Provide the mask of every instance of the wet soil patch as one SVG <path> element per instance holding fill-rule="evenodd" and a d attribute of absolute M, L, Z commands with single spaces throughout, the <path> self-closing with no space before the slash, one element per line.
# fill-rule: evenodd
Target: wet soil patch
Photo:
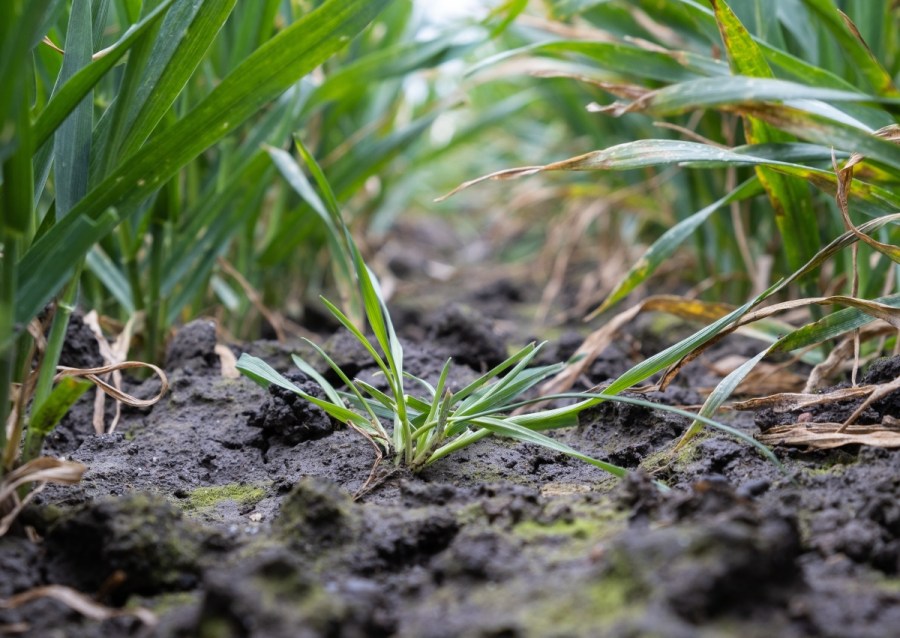
<path fill-rule="evenodd" d="M 294 637 L 299 636 L 599 636 L 622 637 L 651 636 L 892 636 L 900 624 L 900 451 L 849 449 L 808 454 L 786 448 L 778 451 L 785 473 L 740 441 L 708 431 L 676 453 L 671 446 L 689 423 L 663 412 L 615 403 L 602 404 L 585 413 L 580 426 L 553 434 L 583 452 L 633 469 L 621 482 L 586 464 L 536 446 L 489 438 L 414 475 L 398 472 L 359 501 L 351 497 L 366 480 L 374 459 L 370 443 L 284 392 L 265 392 L 247 380 L 222 377 L 210 325 L 189 324 L 170 346 L 167 368 L 173 390 L 151 410 L 127 411 L 115 434 L 93 435 L 88 410 L 75 409 L 48 444 L 49 451 L 83 462 L 90 468 L 80 486 L 47 489 L 21 519 L 42 538 L 35 543 L 16 532 L 0 539 L 0 598 L 52 583 L 69 585 L 111 606 L 143 606 L 156 612 L 160 622 L 152 629 L 129 617 L 100 622 L 83 618 L 57 602 L 43 598 L 0 613 L 0 625 L 36 636 Z M 461 306 L 437 316 L 424 314 L 405 330 L 406 363 L 414 374 L 434 378 L 447 356 L 456 360 L 451 385 L 460 387 L 505 354 L 509 342 L 493 323 Z M 326 347 L 353 374 L 379 382 L 372 364 L 340 333 Z M 601 383 L 629 364 L 630 350 L 622 340 L 597 359 L 585 383 Z M 291 351 L 314 361 L 307 347 L 258 342 L 245 347 L 287 373 Z M 653 400 L 680 405 L 699 403 L 694 387 L 710 380 L 688 374 Z M 564 357 L 578 346 L 576 337 L 563 334 L 543 356 Z M 751 415 L 738 415 L 732 425 L 751 433 L 758 431 Z M 130 388 L 138 396 L 154 395 L 157 381 L 149 380 Z M 867 375 L 895 374 L 892 362 L 875 364 Z M 313 391 L 301 374 L 295 381 Z M 897 407 L 890 396 L 882 410 Z"/>

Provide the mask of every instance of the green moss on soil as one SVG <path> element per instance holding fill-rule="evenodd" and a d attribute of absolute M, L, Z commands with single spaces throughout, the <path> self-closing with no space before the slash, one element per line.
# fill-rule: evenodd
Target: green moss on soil
<path fill-rule="evenodd" d="M 623 530 L 626 525 L 626 513 L 618 511 L 610 504 L 589 504 L 581 503 L 571 505 L 571 514 L 548 523 L 528 520 L 516 524 L 510 531 L 512 536 L 525 543 L 524 552 L 539 561 L 557 565 L 583 561 L 596 547 Z"/>
<path fill-rule="evenodd" d="M 843 450 L 830 450 L 826 458 L 818 461 L 807 464 L 803 471 L 806 476 L 813 477 L 827 475 L 841 475 L 850 467 L 858 463 L 858 457 Z"/>
<path fill-rule="evenodd" d="M 628 620 L 640 617 L 646 611 L 646 599 L 635 582 L 617 574 L 611 574 L 585 583 L 583 587 L 566 588 L 565 595 L 556 595 L 548 597 L 533 597 L 528 605 L 523 605 L 522 625 L 526 636 L 560 636 L 560 627 L 566 627 L 566 635 L 597 635 L 598 627 L 609 629 L 620 623 L 627 625 Z"/>
<path fill-rule="evenodd" d="M 225 501 L 233 501 L 241 505 L 252 505 L 261 500 L 266 494 L 265 486 L 258 484 L 240 484 L 235 483 L 218 486 L 201 487 L 190 492 L 185 500 L 180 502 L 183 509 L 189 512 L 200 511 L 210 509 Z"/>
<path fill-rule="evenodd" d="M 640 464 L 641 468 L 651 473 L 665 468 L 678 469 L 684 468 L 696 459 L 697 451 L 698 444 L 711 437 L 710 433 L 702 431 L 691 439 L 684 447 L 676 451 L 677 440 L 662 450 L 653 454 L 647 456 Z"/>
<path fill-rule="evenodd" d="M 182 592 L 168 592 L 157 595 L 149 601 L 135 597 L 130 598 L 125 608 L 131 609 L 139 607 L 147 607 L 158 616 L 162 616 L 170 612 L 179 608 L 198 603 L 200 599 L 200 593 L 196 591 L 186 591 Z"/>
<path fill-rule="evenodd" d="M 608 536 L 620 530 L 624 523 L 624 514 L 610 510 L 598 516 L 596 512 L 583 512 L 581 516 L 577 515 L 572 519 L 563 519 L 547 524 L 532 520 L 526 520 L 514 526 L 512 531 L 517 536 L 527 541 L 541 540 L 550 537 L 564 537 L 576 540 L 597 540 Z"/>

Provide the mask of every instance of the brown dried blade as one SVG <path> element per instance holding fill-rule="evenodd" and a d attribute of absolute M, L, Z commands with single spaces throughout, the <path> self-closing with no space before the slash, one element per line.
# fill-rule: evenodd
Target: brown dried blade
<path fill-rule="evenodd" d="M 845 428 L 843 424 L 833 423 L 814 423 L 794 424 L 776 427 L 757 437 L 759 441 L 767 445 L 779 445 L 804 446 L 813 449 L 830 449 L 847 445 L 863 445 L 886 448 L 900 448 L 900 421 L 892 417 L 886 417 L 881 425 L 856 425 Z"/>
<path fill-rule="evenodd" d="M 0 599 L 0 609 L 13 609 L 38 599 L 45 598 L 51 598 L 65 605 L 84 616 L 95 620 L 102 621 L 118 617 L 129 616 L 137 618 L 146 625 L 153 626 L 158 622 L 156 616 L 150 611 L 142 607 L 123 609 L 117 609 L 104 606 L 91 598 L 69 587 L 58 585 L 49 585 L 32 589 L 15 595 L 7 599 Z"/>

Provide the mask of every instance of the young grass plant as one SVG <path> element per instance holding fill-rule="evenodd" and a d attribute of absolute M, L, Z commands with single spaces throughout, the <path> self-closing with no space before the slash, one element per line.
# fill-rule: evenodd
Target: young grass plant
<path fill-rule="evenodd" d="M 388 386 L 387 393 L 360 379 L 350 379 L 320 347 L 309 342 L 343 383 L 346 390 L 337 390 L 307 362 L 295 356 L 297 366 L 320 386 L 326 398 L 320 399 L 305 392 L 258 358 L 243 353 L 237 364 L 238 370 L 264 387 L 274 384 L 294 392 L 322 409 L 332 417 L 359 431 L 374 442 L 399 464 L 417 471 L 449 453 L 493 433 L 531 442 L 580 458 L 617 476 L 625 475 L 623 468 L 587 456 L 556 440 L 541 434 L 539 430 L 578 424 L 575 414 L 551 410 L 520 416 L 497 416 L 514 408 L 507 407 L 540 382 L 561 370 L 562 365 L 527 368 L 540 349 L 534 344 L 528 345 L 491 370 L 455 393 L 446 386 L 451 360 L 446 361 L 435 385 L 404 371 L 402 344 L 397 336 L 377 279 L 365 263 L 342 217 L 335 197 L 320 168 L 307 150 L 298 140 L 297 147 L 325 199 L 320 198 L 287 153 L 277 152 L 278 164 L 298 190 L 322 216 L 331 232 L 337 234 L 331 245 L 342 251 L 335 257 L 351 266 L 359 301 L 374 341 L 339 308 L 325 298 L 323 302 L 337 321 L 355 337 L 371 356 Z M 391 424 L 390 431 L 382 424 L 382 418 Z M 419 391 L 407 390 L 407 381 Z"/>
<path fill-rule="evenodd" d="M 288 153 L 278 152 L 278 165 L 303 196 L 324 216 L 328 228 L 339 233 L 332 245 L 340 246 L 344 253 L 335 257 L 350 263 L 371 338 L 336 305 L 323 298 L 330 313 L 369 353 L 388 386 L 386 392 L 361 379 L 351 379 L 322 348 L 307 340 L 343 384 L 343 388 L 336 388 L 306 360 L 293 356 L 298 369 L 320 386 L 325 399 L 309 394 L 260 359 L 243 353 L 236 365 L 239 371 L 263 387 L 274 385 L 287 389 L 324 410 L 329 416 L 352 427 L 393 458 L 394 462 L 417 472 L 440 459 L 493 434 L 535 444 L 575 457 L 620 478 L 627 472 L 621 467 L 586 455 L 541 432 L 577 425 L 580 412 L 606 399 L 674 412 L 713 425 L 754 444 L 769 458 L 778 463 L 773 454 L 742 433 L 707 418 L 639 399 L 599 393 L 568 393 L 534 399 L 523 399 L 529 390 L 565 368 L 565 363 L 529 368 L 541 346 L 529 344 L 458 391 L 451 390 L 447 382 L 452 361 L 448 359 L 434 384 L 403 370 L 403 346 L 397 336 L 377 279 L 365 263 L 341 215 L 338 205 L 321 169 L 298 139 L 297 147 L 325 200 L 319 197 Z M 515 409 L 550 399 L 581 399 L 577 404 L 516 415 Z"/>

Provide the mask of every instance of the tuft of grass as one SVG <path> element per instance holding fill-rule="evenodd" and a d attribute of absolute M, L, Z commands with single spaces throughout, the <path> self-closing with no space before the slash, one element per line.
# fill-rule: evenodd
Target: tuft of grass
<path fill-rule="evenodd" d="M 333 303 L 323 298 L 323 302 L 339 323 L 365 348 L 379 369 L 388 388 L 385 392 L 362 380 L 350 378 L 321 347 L 306 340 L 345 385 L 337 389 L 308 362 L 295 355 L 292 360 L 303 373 L 319 385 L 326 398 L 322 399 L 308 394 L 262 360 L 244 353 L 237 362 L 237 370 L 266 389 L 273 384 L 295 393 L 325 411 L 329 416 L 353 428 L 377 447 L 379 461 L 383 453 L 393 457 L 394 462 L 415 472 L 492 434 L 538 445 L 579 459 L 621 478 L 628 470 L 584 454 L 541 432 L 577 425 L 580 412 L 606 399 L 661 409 L 700 420 L 756 445 L 773 463 L 779 463 L 769 450 L 739 431 L 685 411 L 639 399 L 615 396 L 616 389 L 609 393 L 567 393 L 523 400 L 530 390 L 565 367 L 565 363 L 529 368 L 541 346 L 531 343 L 456 392 L 446 385 L 452 360 L 446 361 L 434 385 L 403 369 L 403 345 L 398 338 L 376 276 L 367 267 L 341 215 L 338 204 L 321 169 L 298 138 L 297 149 L 320 189 L 320 197 L 290 156 L 282 154 L 278 163 L 292 175 L 292 184 L 319 209 L 328 228 L 334 235 L 332 243 L 342 251 L 338 258 L 352 265 L 358 303 L 362 306 L 366 324 L 357 325 Z M 515 409 L 553 399 L 580 399 L 573 405 L 514 415 Z M 367 324 L 371 337 L 364 332 Z"/>

